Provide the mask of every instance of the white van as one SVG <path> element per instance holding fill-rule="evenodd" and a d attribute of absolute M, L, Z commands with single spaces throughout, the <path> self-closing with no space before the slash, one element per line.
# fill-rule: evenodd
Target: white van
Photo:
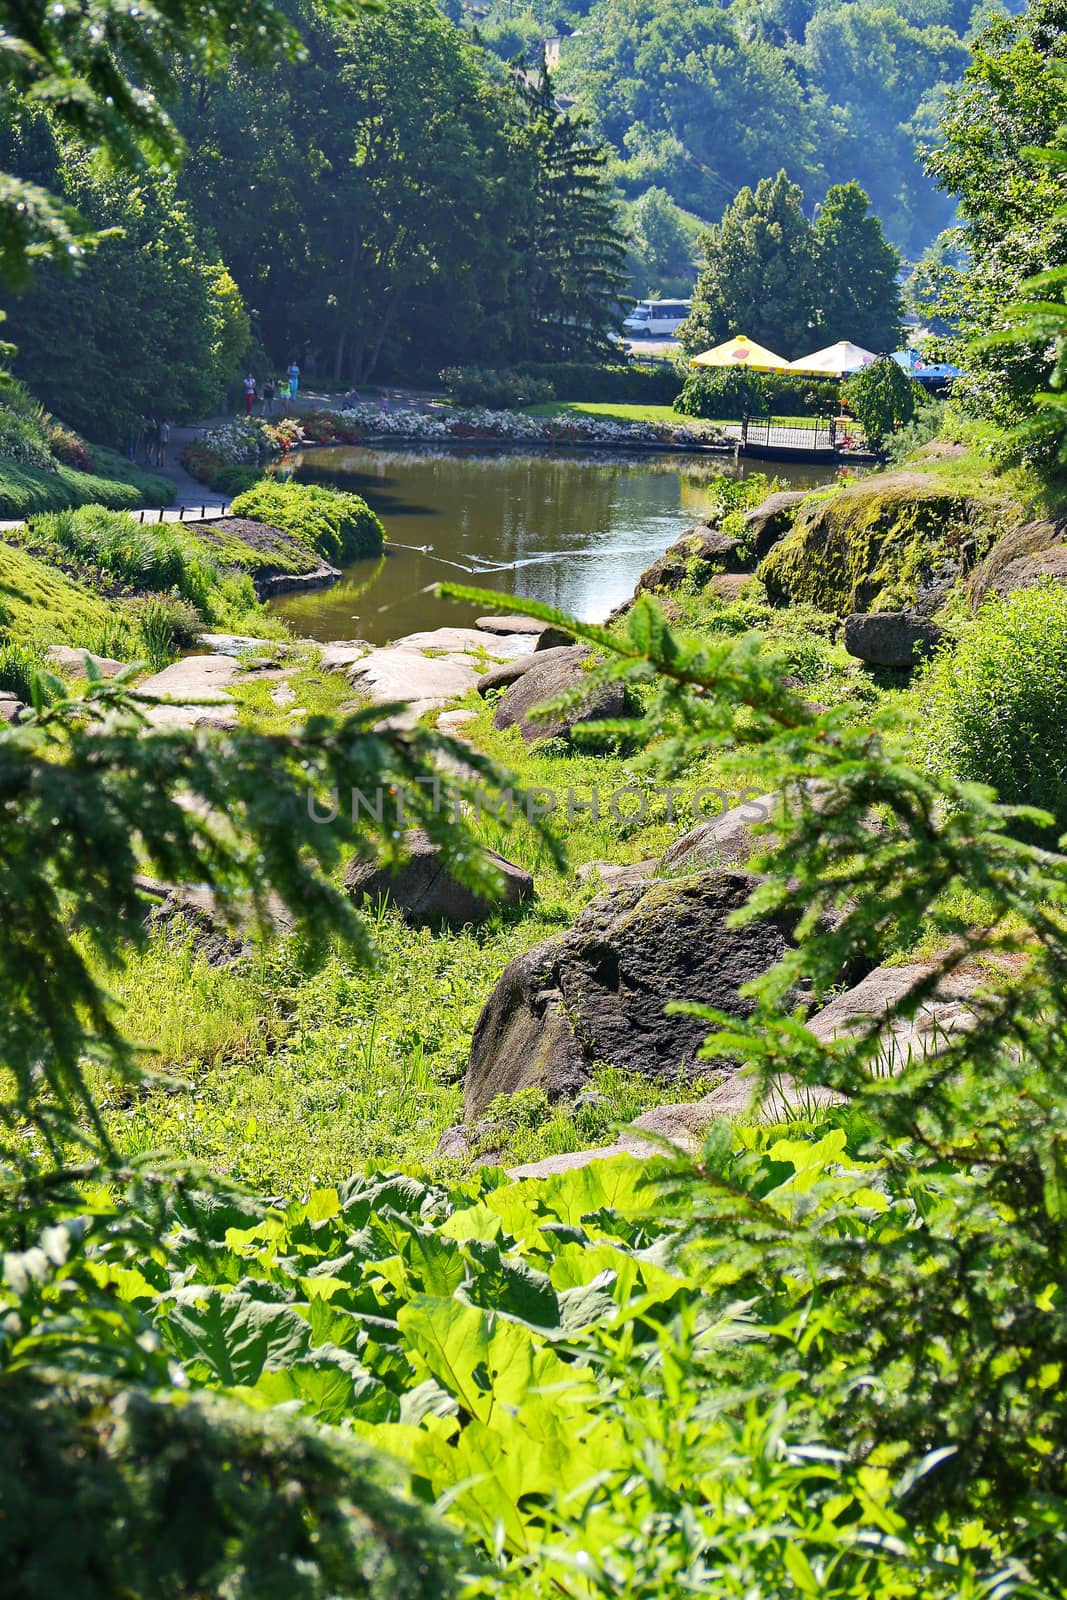
<path fill-rule="evenodd" d="M 633 337 L 671 337 L 676 335 L 679 326 L 690 314 L 691 300 L 645 300 L 638 303 L 623 324 L 624 332 Z"/>

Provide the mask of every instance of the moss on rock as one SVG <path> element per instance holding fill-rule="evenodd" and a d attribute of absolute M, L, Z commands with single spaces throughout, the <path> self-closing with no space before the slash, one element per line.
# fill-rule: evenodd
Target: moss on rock
<path fill-rule="evenodd" d="M 922 592 L 948 588 L 955 579 L 971 570 L 992 544 L 1011 511 L 1004 499 L 943 484 L 930 475 L 904 473 L 876 476 L 827 496 L 814 497 L 799 506 L 792 529 L 768 554 L 757 571 L 773 601 L 807 601 L 842 615 L 863 611 L 900 609 L 914 605 Z"/>

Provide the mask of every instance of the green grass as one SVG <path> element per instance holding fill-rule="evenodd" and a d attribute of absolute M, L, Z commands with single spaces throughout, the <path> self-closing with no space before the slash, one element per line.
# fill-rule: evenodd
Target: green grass
<path fill-rule="evenodd" d="M 121 616 L 121 607 L 75 583 L 47 563 L 6 541 L 0 541 L 0 626 L 16 639 L 38 639 L 46 643 L 88 644 L 110 626 L 116 626 Z"/>
<path fill-rule="evenodd" d="M 529 415 L 547 417 L 573 417 L 590 416 L 620 422 L 646 422 L 667 426 L 694 433 L 702 433 L 737 425 L 736 420 L 713 420 L 686 416 L 665 405 L 650 405 L 607 402 L 556 402 L 526 408 Z M 811 417 L 784 417 L 773 419 L 776 423 L 814 430 L 819 419 Z"/>
<path fill-rule="evenodd" d="M 95 470 L 88 474 L 62 465 L 52 472 L 0 458 L 0 519 L 10 520 L 26 517 L 36 512 L 65 509 L 88 504 L 99 504 L 114 509 L 129 509 L 170 504 L 176 488 L 171 480 L 160 475 L 146 472 L 116 453 L 101 447 L 93 447 Z"/>

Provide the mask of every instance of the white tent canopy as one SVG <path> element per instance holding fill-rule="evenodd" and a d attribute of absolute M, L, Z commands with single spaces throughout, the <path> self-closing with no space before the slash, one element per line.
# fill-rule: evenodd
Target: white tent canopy
<path fill-rule="evenodd" d="M 789 370 L 801 374 L 821 375 L 829 377 L 846 375 L 872 363 L 878 359 L 875 354 L 849 341 L 840 341 L 832 345 L 790 363 Z"/>

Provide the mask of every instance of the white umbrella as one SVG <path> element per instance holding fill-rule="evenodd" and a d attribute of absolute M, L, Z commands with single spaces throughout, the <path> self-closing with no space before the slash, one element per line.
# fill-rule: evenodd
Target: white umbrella
<path fill-rule="evenodd" d="M 840 341 L 832 345 L 792 362 L 788 370 L 804 375 L 843 376 L 875 362 L 878 358 L 875 354 L 849 341 Z"/>

